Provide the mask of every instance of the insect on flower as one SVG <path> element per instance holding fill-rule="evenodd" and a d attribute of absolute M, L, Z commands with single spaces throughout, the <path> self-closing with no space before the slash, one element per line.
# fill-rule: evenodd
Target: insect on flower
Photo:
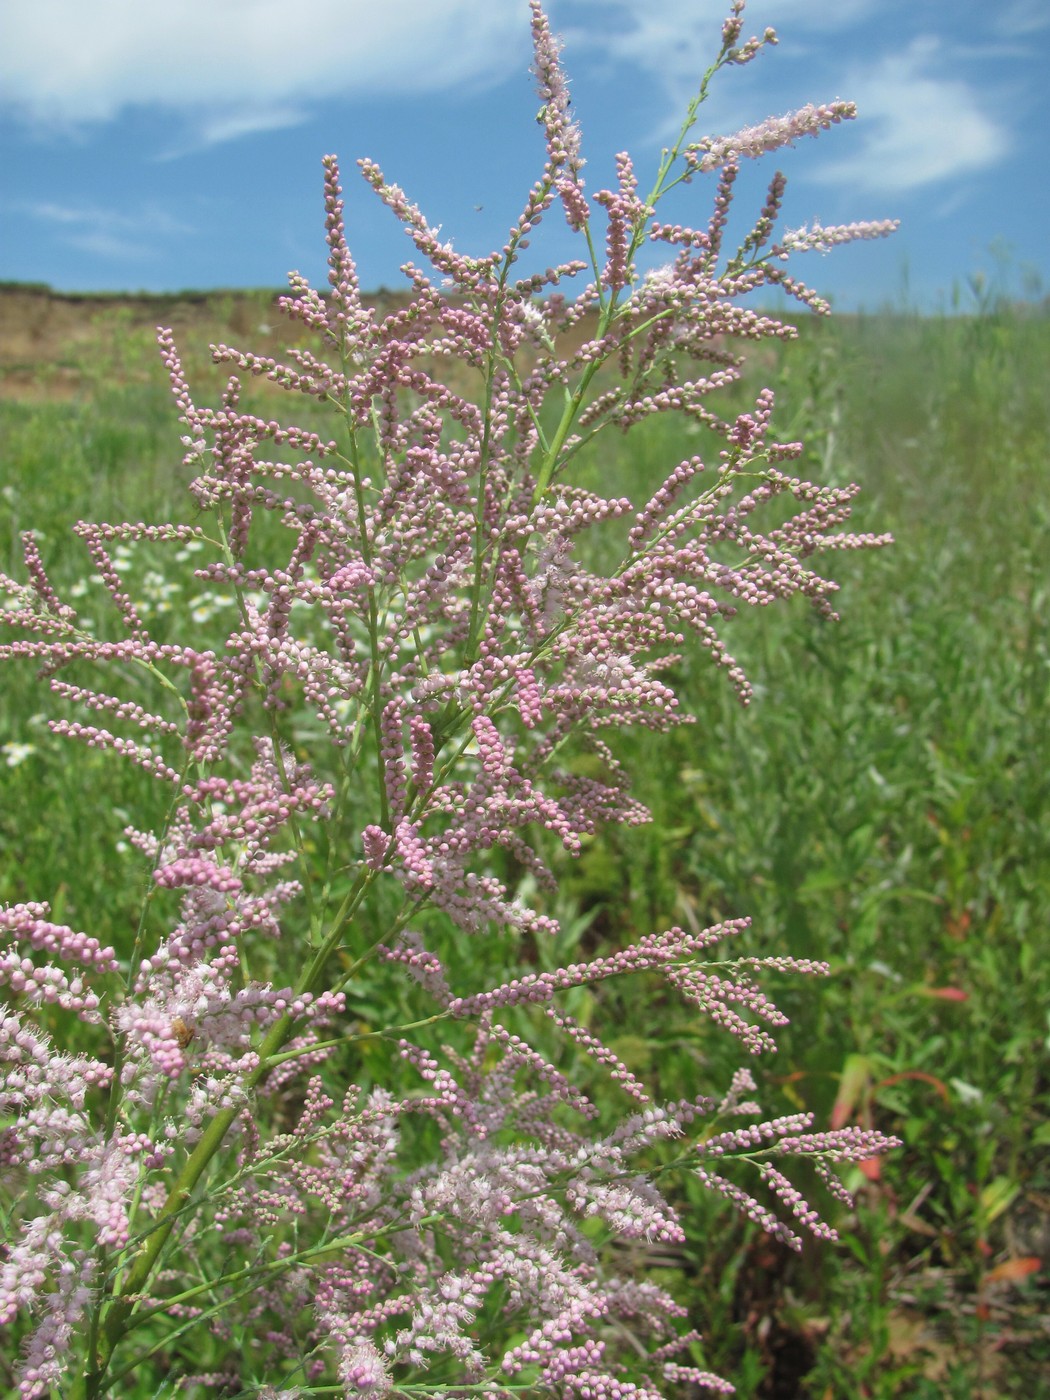
<path fill-rule="evenodd" d="M 180 1049 L 186 1049 L 193 1039 L 196 1033 L 195 1027 L 190 1026 L 180 1015 L 173 1018 L 171 1028 Z"/>

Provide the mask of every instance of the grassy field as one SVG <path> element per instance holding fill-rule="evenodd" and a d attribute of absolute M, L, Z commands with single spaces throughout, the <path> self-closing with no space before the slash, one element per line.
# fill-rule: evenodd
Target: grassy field
<path fill-rule="evenodd" d="M 1050 361 L 1050 324 L 992 311 L 977 319 L 930 321 L 896 316 L 812 326 L 774 374 L 789 434 L 807 438 L 816 479 L 863 482 L 857 528 L 893 530 L 893 549 L 839 559 L 842 623 L 827 625 L 804 612 L 743 619 L 732 645 L 756 683 L 756 702 L 745 712 L 707 668 L 681 678 L 699 723 L 668 744 L 640 744 L 643 795 L 657 813 L 645 848 L 626 842 L 589 875 L 586 896 L 646 926 L 671 908 L 698 921 L 750 913 L 757 945 L 831 961 L 832 982 L 786 990 L 782 1002 L 794 1018 L 772 1070 L 785 1110 L 803 1103 L 827 1122 L 834 1109 L 901 1135 L 907 1146 L 861 1191 L 862 1207 L 841 1251 L 788 1262 L 740 1232 L 729 1284 L 724 1247 L 691 1261 L 728 1345 L 717 1358 L 745 1394 L 836 1396 L 1029 1395 L 1048 1358 L 1045 1306 L 1050 1223 L 1047 1108 L 1050 915 L 1047 553 L 1050 546 L 1050 415 L 1044 389 Z M 685 1019 L 645 1048 L 659 1066 L 707 1052 Z M 706 1216 L 693 1238 L 711 1239 Z"/>
<path fill-rule="evenodd" d="M 838 1221 L 843 1243 L 792 1257 L 682 1181 L 692 1243 L 677 1253 L 654 1251 L 650 1266 L 687 1294 L 708 1340 L 707 1361 L 749 1397 L 1037 1397 L 1050 1367 L 1050 1121 L 1050 833 L 1050 494 L 1050 318 L 991 306 L 970 317 L 927 319 L 900 314 L 804 325 L 801 341 L 760 373 L 778 391 L 778 435 L 804 438 L 813 479 L 864 485 L 855 528 L 894 532 L 893 549 L 836 558 L 843 621 L 826 624 L 800 608 L 731 623 L 728 641 L 754 681 L 756 700 L 744 711 L 711 665 L 681 663 L 675 680 L 698 723 L 663 738 L 626 735 L 620 746 L 655 823 L 594 842 L 563 874 L 561 916 L 594 948 L 673 923 L 751 915 L 753 948 L 829 960 L 832 979 L 775 989 L 793 1021 L 762 1068 L 764 1104 L 772 1113 L 810 1107 L 822 1122 L 869 1121 L 906 1144 L 869 1176 L 855 1174 L 859 1211 Z M 8 364 L 8 391 L 0 391 L 0 569 L 20 576 L 18 531 L 36 527 L 56 584 L 74 588 L 86 566 L 67 530 L 75 519 L 184 519 L 177 421 L 147 333 L 116 305 L 42 361 Z M 103 756 L 52 740 L 42 722 L 50 699 L 25 666 L 10 665 L 0 687 L 0 900 L 50 898 L 59 916 L 115 942 L 137 909 L 139 865 L 120 837 L 125 823 L 146 824 L 155 799 L 146 781 Z M 601 1015 L 621 1018 L 620 1055 L 669 1097 L 691 1094 L 732 1067 L 728 1048 L 679 1006 L 616 998 L 610 982 Z M 683 455 L 680 425 L 656 422 L 589 467 L 604 494 L 638 494 Z M 238 315 L 242 340 L 269 315 L 264 297 L 209 308 L 215 321 Z M 183 606 L 181 588 L 148 580 L 156 619 Z"/>

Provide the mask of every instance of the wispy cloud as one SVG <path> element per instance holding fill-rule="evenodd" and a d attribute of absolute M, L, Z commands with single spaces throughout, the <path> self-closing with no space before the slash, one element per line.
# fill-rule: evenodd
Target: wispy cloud
<path fill-rule="evenodd" d="M 640 68 L 677 88 L 684 82 L 692 92 L 718 49 L 722 21 L 729 8 L 722 0 L 582 0 L 552 0 L 555 23 L 569 32 L 576 48 L 602 54 L 616 62 Z M 825 36 L 853 27 L 888 0 L 754 0 L 745 13 L 744 37 L 763 33 L 769 26 L 799 38 L 815 33 Z"/>
<path fill-rule="evenodd" d="M 861 111 L 860 146 L 848 159 L 821 166 L 815 177 L 826 183 L 846 181 L 852 186 L 880 192 L 903 192 L 965 176 L 990 166 L 1007 153 L 1011 144 L 1010 132 L 983 107 L 977 94 L 965 81 L 945 74 L 951 71 L 951 56 L 939 40 L 921 35 L 902 52 L 883 57 L 877 64 L 854 73 L 847 81 L 848 92 Z"/>
<path fill-rule="evenodd" d="M 843 63 L 829 62 L 829 55 L 850 51 L 856 29 L 873 16 L 904 4 L 907 0 L 752 0 L 744 14 L 743 37 L 762 35 L 769 26 L 783 36 L 781 48 L 763 53 L 743 74 L 730 72 L 713 85 L 700 119 L 705 133 L 722 135 L 809 102 L 852 96 L 840 81 Z M 552 0 L 556 26 L 568 34 L 570 65 L 579 55 L 611 72 L 642 73 L 666 92 L 668 116 L 643 138 L 653 143 L 666 144 L 678 131 L 678 120 L 719 48 L 722 22 L 730 8 L 725 0 L 559 0 Z"/>
<path fill-rule="evenodd" d="M 263 132 L 283 129 L 297 125 L 307 118 L 307 114 L 302 108 L 291 106 L 275 106 L 267 108 L 254 108 L 246 107 L 232 113 L 216 114 L 201 121 L 199 128 L 200 138 L 204 144 L 209 145 Z"/>
<path fill-rule="evenodd" d="M 1043 0 L 1010 0 L 1008 3 L 989 8 L 989 19 L 994 30 L 1006 38 L 1026 38 L 1050 28 L 1050 11 Z"/>
<path fill-rule="evenodd" d="M 297 126 L 308 119 L 310 114 L 307 107 L 288 105 L 284 106 L 254 107 L 247 105 L 229 110 L 211 111 L 206 108 L 194 113 L 187 113 L 183 129 L 158 157 L 162 161 L 177 159 L 203 149 L 230 141 Z"/>
<path fill-rule="evenodd" d="M 980 49 L 966 50 L 961 42 L 958 5 L 973 6 L 965 29 L 971 49 L 980 34 L 986 53 L 996 45 L 1020 43 L 1050 23 L 1046 0 L 1013 0 L 999 8 L 970 0 L 940 0 L 917 9 L 903 0 L 751 0 L 745 13 L 745 35 L 774 26 L 785 39 L 781 50 L 761 56 L 743 83 L 721 84 L 704 110 L 705 127 L 727 133 L 798 105 L 801 100 L 825 100 L 839 96 L 857 101 L 860 119 L 849 135 L 849 156 L 828 156 L 831 144 L 806 160 L 807 177 L 851 190 L 891 194 L 940 185 L 986 168 L 1009 152 L 1015 142 L 1001 78 L 994 90 L 966 80 L 970 72 L 985 78 Z M 712 0 L 556 0 L 556 16 L 579 26 L 574 36 L 580 49 L 624 70 L 632 64 L 669 89 L 678 106 L 695 88 L 710 59 L 725 6 Z M 944 39 L 921 32 L 921 25 L 940 23 Z M 655 134 L 663 142 L 672 134 L 670 125 Z"/>
<path fill-rule="evenodd" d="M 39 224 L 48 227 L 59 242 L 102 258 L 120 261 L 145 259 L 156 252 L 157 242 L 190 232 L 189 227 L 153 204 L 132 212 L 126 212 L 95 205 L 73 205 L 48 202 L 22 204 L 21 211 Z"/>
<path fill-rule="evenodd" d="M 479 0 L 302 0 L 170 0 L 160 5 L 134 0 L 34 0 L 33 4 L 10 4 L 0 10 L 0 103 L 22 119 L 50 128 L 108 121 L 130 106 L 158 106 L 185 114 L 203 138 L 216 141 L 297 120 L 315 99 L 376 93 L 424 92 L 492 82 L 520 64 L 528 21 L 525 5 Z"/>

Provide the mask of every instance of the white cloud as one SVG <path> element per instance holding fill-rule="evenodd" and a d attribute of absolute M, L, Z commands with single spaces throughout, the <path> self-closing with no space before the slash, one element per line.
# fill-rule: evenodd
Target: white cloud
<path fill-rule="evenodd" d="M 276 106 L 260 108 L 245 107 L 235 112 L 217 115 L 204 119 L 200 129 L 200 137 L 204 144 L 210 145 L 262 132 L 282 129 L 299 124 L 305 117 L 304 111 L 296 106 Z"/>
<path fill-rule="evenodd" d="M 849 49 L 852 38 L 848 31 L 903 0 L 751 0 L 744 14 L 743 40 L 774 27 L 783 41 L 777 49 L 769 49 L 742 71 L 729 69 L 712 86 L 700 120 L 704 131 L 724 134 L 809 102 L 852 96 L 833 82 L 836 55 Z M 647 134 L 647 140 L 664 144 L 678 134 L 681 116 L 719 50 L 722 24 L 729 10 L 728 0 L 552 0 L 555 27 L 566 32 L 570 77 L 576 55 L 587 55 L 615 71 L 642 71 L 663 89 L 672 115 Z M 803 95 L 795 93 L 800 66 L 806 69 Z"/>
<path fill-rule="evenodd" d="M 767 24 L 787 30 L 804 29 L 823 33 L 850 27 L 876 14 L 884 15 L 891 6 L 886 0 L 753 0 L 745 13 L 754 27 Z"/>
<path fill-rule="evenodd" d="M 677 88 L 685 80 L 692 89 L 718 52 L 722 23 L 728 11 L 728 0 L 553 0 L 554 26 L 568 30 L 577 46 L 599 52 L 614 60 L 640 67 Z M 753 0 L 745 12 L 742 38 L 762 34 L 768 26 L 781 31 L 787 41 L 808 31 L 828 35 L 853 26 L 875 11 L 880 2 L 885 10 L 887 0 Z"/>
<path fill-rule="evenodd" d="M 296 125 L 324 98 L 446 91 L 464 85 L 483 86 L 526 68 L 529 60 L 526 0 L 300 0 L 292 6 L 285 0 L 14 0 L 0 7 L 0 108 L 54 132 L 112 120 L 133 105 L 157 106 L 182 115 L 184 130 L 167 154 Z M 798 105 L 796 89 L 805 69 L 807 89 L 802 100 L 855 99 L 862 113 L 847 156 L 812 171 L 815 178 L 890 192 L 914 188 L 987 166 L 1005 153 L 1008 136 L 934 39 L 905 37 L 916 12 L 901 0 L 749 0 L 744 34 L 778 26 L 784 37 L 782 52 L 764 55 L 740 84 L 729 74 L 703 115 L 705 129 L 728 131 Z M 628 81 L 640 72 L 662 84 L 680 110 L 716 51 L 727 0 L 550 0 L 554 28 L 566 32 L 568 73 L 589 55 Z M 1005 0 L 994 25 L 999 37 L 1030 35 L 1046 23 L 1045 0 Z M 869 47 L 875 20 L 882 45 L 897 39 L 901 51 L 879 55 Z M 648 135 L 663 142 L 671 126 Z"/>
<path fill-rule="evenodd" d="M 256 107 L 246 104 L 240 108 L 221 111 L 206 108 L 191 114 L 185 130 L 158 155 L 158 159 L 165 161 L 182 157 L 205 148 L 240 138 L 288 128 L 299 124 L 309 117 L 306 107 L 292 105 L 265 107 Z"/>
<path fill-rule="evenodd" d="M 556 0 L 552 7 L 553 27 L 567 36 L 567 65 L 571 77 L 573 54 L 593 53 L 609 61 L 642 70 L 663 80 L 676 93 L 683 88 L 693 91 L 718 48 L 721 24 L 726 9 L 721 0 L 629 0 Z"/>
<path fill-rule="evenodd" d="M 702 119 L 705 128 L 727 133 L 805 102 L 841 97 L 856 101 L 860 117 L 843 146 L 828 142 L 819 155 L 806 157 L 806 177 L 847 189 L 890 194 L 941 185 L 988 167 L 1008 153 L 1015 140 L 1009 125 L 1008 93 L 1016 90 L 1016 80 L 981 86 L 966 81 L 976 67 L 961 42 L 964 32 L 970 45 L 1005 35 L 1030 36 L 1048 22 L 1046 0 L 1010 0 L 1000 8 L 974 3 L 964 29 L 953 4 L 938 0 L 919 10 L 901 0 L 750 0 L 744 16 L 744 36 L 775 27 L 783 40 L 779 50 L 762 55 L 739 82 L 730 74 L 716 86 Z M 626 72 L 633 65 L 661 84 L 679 109 L 712 59 L 728 4 L 717 0 L 554 0 L 556 24 L 570 26 L 575 48 Z M 920 32 L 916 24 L 944 25 L 945 41 Z M 673 132 L 670 124 L 655 134 L 665 142 Z"/>
<path fill-rule="evenodd" d="M 461 84 L 485 84 L 528 64 L 527 11 L 524 5 L 494 0 L 300 0 L 115 0 L 17 0 L 0 9 L 0 103 L 22 118 L 52 129 L 112 120 L 126 107 L 147 103 L 187 114 L 212 141 L 302 119 L 312 99 L 385 93 L 437 91 Z"/>
<path fill-rule="evenodd" d="M 860 109 L 857 136 L 861 145 L 846 159 L 822 166 L 815 176 L 825 183 L 840 183 L 879 192 L 902 192 L 960 177 L 988 167 L 1007 153 L 1011 142 L 1008 133 L 982 106 L 966 82 L 940 72 L 951 60 L 936 38 L 918 37 L 904 50 L 852 74 L 845 87 Z"/>
<path fill-rule="evenodd" d="M 93 205 L 70 205 L 48 202 L 38 202 L 21 206 L 22 210 L 34 220 L 51 228 L 61 242 L 86 252 L 117 261 L 143 258 L 155 252 L 158 240 L 188 231 L 189 227 L 154 205 L 147 205 L 131 214 Z"/>
<path fill-rule="evenodd" d="M 1005 37 L 1015 39 L 1028 37 L 1050 27 L 1050 14 L 1044 0 L 1011 0 L 1011 3 L 1002 4 L 989 11 L 989 20 L 994 31 Z"/>

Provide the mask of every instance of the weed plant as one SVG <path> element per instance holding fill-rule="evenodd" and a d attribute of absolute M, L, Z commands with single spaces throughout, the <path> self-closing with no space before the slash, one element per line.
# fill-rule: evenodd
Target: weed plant
<path fill-rule="evenodd" d="M 807 1105 L 828 1120 L 848 1062 L 863 1105 L 912 1145 L 862 1189 L 861 1215 L 846 1231 L 846 1249 L 798 1264 L 694 1201 L 689 1239 L 721 1238 L 717 1261 L 695 1244 L 648 1260 L 707 1321 L 710 1361 L 745 1394 L 960 1396 L 1037 1394 L 1047 1357 L 1040 1335 L 1040 1274 L 985 1280 L 1012 1259 L 1044 1258 L 1047 990 L 1041 949 L 1050 885 L 1045 839 L 1046 517 L 1040 506 L 1050 434 L 1038 367 L 1050 364 L 1050 326 L 1022 308 L 986 306 L 958 319 L 899 314 L 808 322 L 769 375 L 823 470 L 867 482 L 861 514 L 894 529 L 895 550 L 849 573 L 839 564 L 850 607 L 826 643 L 807 617 L 763 616 L 738 641 L 762 704 L 744 712 L 694 670 L 685 676 L 691 707 L 708 716 L 705 740 L 641 742 L 634 784 L 655 815 L 626 842 L 595 841 L 563 875 L 559 911 L 567 937 L 601 952 L 676 903 L 702 920 L 749 908 L 758 929 L 834 962 L 835 976 L 796 1003 L 771 1070 L 787 1108 Z M 89 915 L 105 941 L 133 914 L 140 868 L 120 839 L 128 815 L 150 800 L 154 785 L 96 752 L 49 746 L 32 720 L 41 699 L 30 668 L 10 665 L 0 697 L 9 764 L 1 767 L 5 903 L 55 888 L 57 917 Z M 17 568 L 18 532 L 35 520 L 64 587 L 80 578 L 79 558 L 58 555 L 65 523 L 94 503 L 100 514 L 117 514 L 105 493 L 112 478 L 129 517 L 156 518 L 169 506 L 171 413 L 149 339 L 128 335 L 120 357 L 126 373 L 73 405 L 3 404 L 5 571 Z M 718 1052 L 688 1017 L 656 1027 L 630 997 L 611 1009 L 623 1022 L 614 1046 L 637 1072 L 685 1088 Z M 930 821 L 950 795 L 929 771 L 937 753 L 953 755 L 953 792 L 981 815 L 976 852 L 973 820 Z M 613 458 L 614 493 L 659 458 L 658 434 Z M 105 325 L 82 350 L 84 370 L 114 331 Z M 930 997 L 929 989 L 955 986 L 968 1001 Z M 1001 549 L 1001 520 L 1013 522 L 1013 550 Z M 893 850 L 907 852 L 907 871 L 895 874 Z M 892 641 L 882 636 L 888 609 L 896 617 Z M 157 423 L 148 441 L 124 431 Z"/>
<path fill-rule="evenodd" d="M 66 921 L 116 949 L 117 968 L 96 979 L 108 1028 L 126 1065 L 124 1101 L 105 1087 L 112 1052 L 75 989 L 65 1007 L 25 989 L 6 1011 L 8 1027 L 37 1001 L 37 1033 L 96 1063 L 98 1085 L 83 1102 L 109 1114 L 103 1137 L 72 1114 L 80 1156 L 62 1163 L 34 1197 L 55 1140 L 16 1081 L 5 1105 L 10 1243 L 4 1269 L 28 1317 L 36 1309 L 20 1381 L 23 1394 L 163 1394 L 178 1378 L 203 1394 L 666 1393 L 675 1384 L 724 1389 L 707 1368 L 731 1374 L 742 1394 L 783 1393 L 787 1372 L 814 1394 L 1008 1393 L 1016 1374 L 1002 1360 L 1024 1335 L 1034 1283 L 1003 1267 L 1039 1247 L 1025 1234 L 1045 1183 L 1039 1181 L 1040 1050 L 1045 1041 L 1045 977 L 1035 939 L 1046 923 L 1046 855 L 1039 820 L 1047 639 L 1038 604 L 1045 532 L 1037 481 L 1045 458 L 1046 408 L 1016 377 L 1017 356 L 1045 353 L 1045 324 L 1002 315 L 933 325 L 915 320 L 810 328 L 781 374 L 815 446 L 805 470 L 843 488 L 855 475 L 874 483 L 873 527 L 893 523 L 899 546 L 885 557 L 836 567 L 851 596 L 846 624 L 790 613 L 728 624 L 760 703 L 746 711 L 684 650 L 662 672 L 698 723 L 652 735 L 658 690 L 636 692 L 640 737 L 620 726 L 616 759 L 655 821 L 601 838 L 577 817 L 579 859 L 565 860 L 551 836 L 512 822 L 501 842 L 475 840 L 472 854 L 546 929 L 506 928 L 507 913 L 486 905 L 486 937 L 451 895 L 443 916 L 428 910 L 437 882 L 419 884 L 419 853 L 390 810 L 412 800 L 382 765 L 425 767 L 426 727 L 438 753 L 466 739 L 446 783 L 457 796 L 427 820 L 425 803 L 409 813 L 424 840 L 449 839 L 464 793 L 504 809 L 495 774 L 525 764 L 545 725 L 559 720 L 550 699 L 543 726 L 528 725 L 532 693 L 521 673 L 507 695 L 476 680 L 473 696 L 422 705 L 395 745 L 389 710 L 397 681 L 337 730 L 298 666 L 253 676 L 243 704 L 271 745 L 255 768 L 262 803 L 320 804 L 305 757 L 336 783 L 336 809 L 314 828 L 290 822 L 296 876 L 317 901 L 312 934 L 295 902 L 282 906 L 280 942 L 245 938 L 230 968 L 204 936 L 204 956 L 152 981 L 127 930 L 138 925 L 161 954 L 193 927 L 197 876 L 236 871 L 241 854 L 217 841 L 235 789 L 204 789 L 222 774 L 246 776 L 244 745 L 183 774 L 202 814 L 171 824 L 171 794 L 94 746 L 58 758 L 42 734 L 24 659 L 4 692 L 8 931 L 38 949 L 57 940 L 84 956 Z M 826 1133 L 807 1154 L 837 1150 L 860 1160 L 859 1217 L 842 1216 L 848 1253 L 838 1267 L 805 1254 L 792 1266 L 787 1222 L 799 1204 L 786 1182 L 779 1219 L 761 1199 L 748 1209 L 767 1232 L 713 1214 L 696 1164 L 744 1118 L 697 1096 L 696 1083 L 727 1085 L 740 1066 L 649 971 L 628 984 L 602 974 L 640 935 L 680 919 L 675 966 L 710 978 L 697 954 L 715 924 L 738 929 L 737 955 L 781 959 L 783 968 L 829 961 L 831 982 L 776 989 L 794 1019 L 763 1095 L 799 1137 L 791 1115 L 812 1110 Z M 74 519 L 177 519 L 177 475 L 162 444 L 171 421 L 149 383 L 132 383 L 142 353 L 129 341 L 121 375 L 87 405 L 4 409 L 11 555 L 21 529 L 47 521 L 38 543 L 55 593 L 38 578 L 30 633 L 47 639 L 60 597 L 77 602 L 82 640 L 78 663 L 127 634 L 82 591 L 82 562 L 58 543 Z M 552 449 L 563 418 L 539 412 L 521 484 L 532 494 L 523 577 L 535 582 L 561 526 L 547 514 L 660 491 L 669 466 L 699 452 L 777 484 L 777 449 L 740 384 L 735 417 L 643 421 L 599 458 L 573 450 L 571 489 Z M 174 539 L 160 570 L 143 561 L 141 531 L 119 531 L 110 547 L 143 626 L 129 631 L 162 649 L 187 636 L 220 657 L 229 608 L 254 605 L 250 581 L 237 575 L 236 515 L 256 488 L 227 475 L 215 522 Z M 563 1165 L 573 1110 L 593 1100 L 599 1139 L 610 1145 L 623 1120 L 607 1071 L 638 1088 L 650 1122 L 685 1127 L 697 1159 L 663 1155 L 659 1129 L 633 1128 L 643 1154 L 628 1170 Z M 540 77 L 546 81 L 549 195 L 581 215 L 550 39 L 536 14 Z M 342 997 L 315 1023 L 277 1012 L 280 987 L 316 996 L 301 966 L 330 947 L 327 987 Z M 66 1258 L 89 1280 L 83 1297 L 62 1270 L 32 1286 L 20 1250 L 36 1221 L 50 1222 L 52 1264 Z M 341 305 L 367 346 L 367 318 L 349 276 L 330 168 L 328 230 Z M 585 741 L 589 716 L 572 715 L 570 775 L 609 786 L 611 754 Z M 252 548 L 271 561 L 304 521 L 290 506 L 256 513 Z M 402 1133 L 397 1160 L 352 1171 L 338 1163 L 338 1143 L 375 1152 L 372 1124 Z M 594 273 L 599 307 L 636 295 L 612 239 Z M 575 557 L 593 580 L 616 577 L 608 529 L 582 534 Z M 330 538 L 302 571 L 301 604 L 348 564 Z M 86 1353 L 40 1343 L 77 1307 L 91 1320 Z M 369 470 L 403 464 L 420 400 L 397 400 L 405 437 L 383 445 Z M 1006 513 L 1025 500 L 1009 561 L 1001 558 L 1001 530 L 973 507 L 993 499 Z M 554 1020 L 514 1011 L 507 981 L 516 966 Z M 537 631 L 534 671 L 552 697 L 571 658 L 545 670 L 549 631 Z M 89 1175 L 119 1192 L 104 1223 L 85 1201 Z M 277 1164 L 293 1162 L 296 1196 L 271 1216 Z M 559 1284 L 553 1237 L 588 1284 L 582 1296 Z M 145 871 L 124 826 L 163 832 Z M 477 1201 L 496 1187 L 510 1192 L 499 1220 L 477 1223 Z M 461 332 L 500 323 L 479 287 Z M 164 993 L 160 1023 L 129 1022 L 128 1005 Z M 215 1146 L 183 1210 L 188 1166 L 210 1134 Z M 209 529 L 227 541 L 221 566 L 199 578 Z M 301 285 L 299 315 L 323 317 L 325 334 L 345 334 Z M 347 781 L 377 790 L 380 837 Z M 759 1014 L 745 964 L 721 972 Z M 630 181 L 604 201 L 629 228 Z M 10 913 L 59 885 L 51 914 Z M 203 422 L 168 349 L 184 416 Z M 719 62 L 750 54 L 739 46 L 738 6 Z M 255 1006 L 258 1029 L 229 1029 L 229 1011 Z M 353 491 L 365 478 L 343 449 L 334 459 Z M 402 546 L 400 588 L 428 556 Z M 348 739 L 354 763 L 332 767 L 330 737 Z M 906 1150 L 882 1164 L 872 1154 L 895 1131 Z M 398 1202 L 385 1217 L 362 1198 L 379 1187 Z M 520 1176 L 523 1149 L 542 1147 L 538 1176 Z M 549 1271 L 542 1293 L 527 1294 L 526 1264 Z M 683 1302 L 684 1350 L 672 1352 L 672 1315 Z M 117 1143 L 136 1169 L 124 1175 L 101 1145 Z M 909 352 L 939 372 L 920 378 L 902 367 Z M 440 991 L 439 968 L 479 1029 Z M 742 1154 L 775 1184 L 766 1150 Z M 316 403 L 297 416 L 306 431 L 322 431 Z M 429 1204 L 418 1217 L 404 1182 L 414 1180 Z M 649 1330 L 642 1358 L 616 1344 Z M 491 656 L 510 652 L 509 634 L 493 629 Z M 336 912 L 364 884 L 350 925 Z M 481 601 L 473 568 L 462 575 L 466 598 Z M 221 452 L 198 478 L 222 482 Z M 725 1021 L 709 984 L 698 1000 Z M 161 887 L 186 888 L 182 914 Z M 193 758 L 193 689 L 184 750 Z M 247 896 L 230 889 L 226 905 L 243 913 Z"/>

